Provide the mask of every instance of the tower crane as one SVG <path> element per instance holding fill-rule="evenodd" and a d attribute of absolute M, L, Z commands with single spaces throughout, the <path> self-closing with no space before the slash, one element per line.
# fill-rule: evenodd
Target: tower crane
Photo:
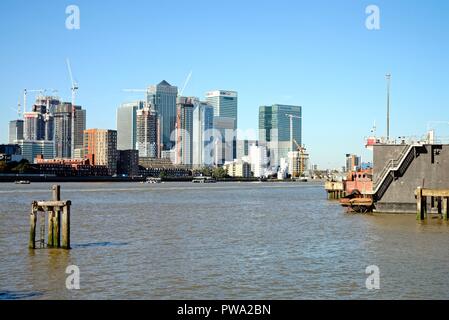
<path fill-rule="evenodd" d="M 71 66 L 70 61 L 67 57 L 67 65 L 71 83 L 71 87 L 72 101 L 71 100 L 72 107 L 71 128 L 71 137 L 70 141 L 71 145 L 71 158 L 74 158 L 75 144 L 74 146 L 75 130 L 75 116 L 76 110 L 75 106 L 76 96 L 76 92 L 79 88 L 78 84 L 74 81 Z"/>
<path fill-rule="evenodd" d="M 306 162 L 308 159 L 308 155 L 306 152 L 306 148 L 302 146 L 299 145 L 295 139 L 293 139 L 293 141 L 297 148 L 298 154 L 298 159 L 299 163 L 298 166 L 299 172 L 297 173 L 299 177 L 300 176 L 305 172 L 306 166 Z M 292 177 L 294 175 L 293 173 Z"/>
<path fill-rule="evenodd" d="M 290 120 L 290 147 L 293 152 L 293 146 L 293 120 L 294 118 L 298 119 L 302 119 L 302 116 L 299 116 L 291 114 L 286 114 L 287 118 L 288 116 Z"/>
<path fill-rule="evenodd" d="M 181 90 L 178 95 L 179 96 L 183 96 L 184 91 L 189 82 L 191 78 L 193 70 L 192 72 L 191 70 L 187 77 Z"/>

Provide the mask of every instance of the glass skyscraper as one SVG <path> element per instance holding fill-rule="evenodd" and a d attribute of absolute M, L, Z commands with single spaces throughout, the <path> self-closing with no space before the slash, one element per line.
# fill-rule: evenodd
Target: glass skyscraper
<path fill-rule="evenodd" d="M 192 165 L 193 145 L 193 113 L 195 105 L 198 104 L 198 99 L 191 97 L 179 97 L 177 100 L 177 110 L 176 133 L 176 142 L 175 161 L 177 164 Z"/>
<path fill-rule="evenodd" d="M 232 144 L 232 155 L 230 155 L 231 161 L 236 158 L 237 150 L 236 132 L 238 124 L 238 96 L 237 92 L 233 91 L 223 90 L 214 90 L 206 93 L 206 99 L 207 103 L 214 107 L 214 116 L 216 117 L 232 119 L 234 120 L 234 138 Z M 228 140 L 227 143 L 231 143 Z"/>
<path fill-rule="evenodd" d="M 296 144 L 292 143 L 290 133 L 290 119 L 292 119 L 292 137 L 300 146 L 302 143 L 302 106 L 282 105 L 277 104 L 270 106 L 261 106 L 259 110 L 259 141 L 267 145 L 268 149 L 271 166 L 279 166 L 280 158 L 288 158 L 288 152 L 296 150 L 297 149 L 291 146 Z"/>
<path fill-rule="evenodd" d="M 235 120 L 235 129 L 237 129 L 238 111 L 238 97 L 237 92 L 233 91 L 218 90 L 214 91 L 206 92 L 206 100 L 209 105 L 213 106 L 214 110 L 214 116 L 232 118 Z"/>
<path fill-rule="evenodd" d="M 214 157 L 213 159 L 214 137 L 213 127 L 214 113 L 214 108 L 205 102 L 199 102 L 195 107 L 193 113 L 193 165 L 197 167 L 208 166 L 213 165 Z"/>
<path fill-rule="evenodd" d="M 117 110 L 117 146 L 118 150 L 132 150 L 136 149 L 137 135 L 137 131 L 136 127 L 137 121 L 137 111 L 143 109 L 145 102 L 143 101 L 136 101 L 138 102 L 125 103 L 120 106 Z"/>
<path fill-rule="evenodd" d="M 176 117 L 177 110 L 176 109 L 176 101 L 178 92 L 178 88 L 176 86 L 172 86 L 165 80 L 156 85 L 150 86 L 148 89 L 147 101 L 152 109 L 158 113 L 160 121 L 162 136 L 162 150 L 170 150 L 174 145 L 174 141 L 171 140 L 171 136 L 175 129 Z"/>
<path fill-rule="evenodd" d="M 9 143 L 11 144 L 15 143 L 16 140 L 23 140 L 24 138 L 24 121 L 19 119 L 17 120 L 10 121 L 9 126 Z"/>

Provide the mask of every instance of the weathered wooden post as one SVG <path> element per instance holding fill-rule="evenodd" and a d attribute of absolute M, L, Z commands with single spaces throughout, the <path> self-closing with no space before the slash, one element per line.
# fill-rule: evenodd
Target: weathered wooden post
<path fill-rule="evenodd" d="M 441 197 L 437 197 L 437 210 L 439 215 L 443 214 L 442 213 L 442 199 Z"/>
<path fill-rule="evenodd" d="M 54 220 L 53 215 L 54 217 L 54 212 L 53 210 L 49 208 L 48 215 L 48 228 L 47 232 L 48 234 L 47 247 L 53 247 L 54 243 L 54 235 L 55 237 L 54 230 Z"/>
<path fill-rule="evenodd" d="M 442 212 L 442 216 L 443 220 L 448 221 L 448 208 L 449 210 L 448 203 L 448 197 L 443 197 Z"/>
<path fill-rule="evenodd" d="M 35 241 L 36 229 L 37 215 L 35 209 L 35 202 L 32 203 L 32 204 L 30 216 L 30 227 L 29 244 L 29 248 L 31 249 L 35 249 Z"/>
<path fill-rule="evenodd" d="M 48 226 L 47 237 L 48 235 L 47 247 L 70 249 L 70 211 L 71 201 L 60 201 L 60 185 L 54 185 L 52 189 L 53 201 L 33 201 L 30 216 L 30 231 L 29 248 L 35 249 L 35 244 L 37 216 L 37 212 L 43 212 L 42 219 L 40 222 L 41 230 L 41 240 L 43 244 L 45 234 L 45 212 L 48 212 Z M 62 246 L 61 243 L 61 228 L 62 230 Z M 61 224 L 61 215 L 62 217 L 62 227 Z"/>
<path fill-rule="evenodd" d="M 62 220 L 62 246 L 60 246 L 64 249 L 70 249 L 70 211 L 71 201 L 67 201 L 63 207 Z"/>
<path fill-rule="evenodd" d="M 422 188 L 420 187 L 418 187 L 416 191 L 417 212 L 416 217 L 417 220 L 423 220 L 423 210 L 422 205 L 423 207 L 422 194 Z"/>
<path fill-rule="evenodd" d="M 423 195 L 422 196 L 422 201 L 421 210 L 422 208 L 421 220 L 425 220 L 427 217 L 427 210 L 428 212 L 427 205 L 427 196 Z"/>
<path fill-rule="evenodd" d="M 60 246 L 60 208 L 58 207 L 54 207 L 53 214 L 53 247 L 55 247 L 59 248 Z M 53 201 L 60 201 L 60 185 L 53 185 L 52 190 L 52 195 Z"/>

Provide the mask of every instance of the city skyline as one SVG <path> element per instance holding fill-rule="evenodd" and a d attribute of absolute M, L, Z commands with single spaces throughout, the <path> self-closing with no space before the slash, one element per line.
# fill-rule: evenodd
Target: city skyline
<path fill-rule="evenodd" d="M 234 3 L 233 26 L 226 23 L 227 14 L 214 4 L 197 1 L 189 3 L 153 4 L 137 1 L 135 7 L 119 1 L 105 8 L 101 5 L 78 0 L 81 13 L 81 30 L 67 30 L 64 25 L 67 0 L 57 4 L 46 1 L 37 3 L 1 2 L 1 29 L 6 30 L 4 43 L 11 44 L 3 53 L 0 105 L 3 119 L 12 120 L 16 118 L 15 106 L 24 88 L 57 88 L 63 101 L 70 101 L 70 82 L 65 63 L 67 56 L 71 59 L 74 76 L 78 82 L 77 103 L 88 111 L 87 127 L 116 129 L 115 111 L 124 102 L 144 99 L 144 95 L 123 93 L 122 88 L 146 87 L 163 79 L 181 88 L 187 74 L 192 70 L 192 77 L 183 95 L 203 97 L 208 90 L 227 89 L 239 92 L 238 128 L 243 130 L 250 129 L 257 130 L 258 108 L 263 105 L 288 104 L 304 106 L 303 141 L 311 155 L 311 162 L 322 168 L 340 168 L 344 163 L 344 155 L 348 153 L 360 154 L 365 161 L 372 154 L 362 146 L 376 120 L 378 135 L 384 135 L 385 127 L 386 92 L 385 73 L 392 73 L 391 120 L 391 137 L 424 135 L 429 121 L 449 119 L 446 109 L 449 93 L 444 89 L 449 80 L 448 45 L 445 39 L 447 3 L 436 2 L 432 7 L 410 1 L 379 1 L 381 30 L 368 30 L 365 25 L 367 3 L 332 3 L 323 0 L 313 4 L 303 2 L 259 3 Z M 41 43 L 41 34 L 63 44 L 60 50 L 38 52 L 30 49 Z M 160 12 L 171 12 L 171 17 L 166 21 L 157 14 L 151 22 L 142 19 L 150 6 Z M 151 49 L 151 44 L 141 42 L 142 36 L 152 37 L 164 50 L 123 50 L 135 46 Z M 8 120 L 0 123 L 0 142 L 8 142 Z M 449 136 L 449 125 L 435 125 L 439 136 Z M 208 22 L 213 11 L 215 23 L 206 29 L 198 21 Z M 178 27 L 189 18 L 189 23 L 184 30 Z M 207 44 L 207 49 L 197 50 L 200 44 Z M 109 21 L 136 22 L 114 24 Z M 30 93 L 28 110 L 33 99 Z M 268 18 L 273 23 L 263 24 Z M 88 54 L 84 51 L 86 47 L 91 48 Z M 169 33 L 178 35 L 174 40 Z"/>

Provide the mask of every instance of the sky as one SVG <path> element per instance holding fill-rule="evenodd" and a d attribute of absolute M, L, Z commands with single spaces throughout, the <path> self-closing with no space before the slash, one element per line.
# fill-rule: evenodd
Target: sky
<path fill-rule="evenodd" d="M 364 161 L 371 161 L 372 153 L 364 148 L 364 139 L 369 136 L 375 121 L 378 135 L 386 135 L 386 73 L 391 73 L 391 137 L 425 135 L 430 121 L 449 121 L 449 1 L 442 0 L 418 1 L 414 0 L 364 1 L 355 0 L 277 1 L 220 1 L 202 0 L 180 1 L 127 0 L 107 1 L 1 0 L 0 8 L 0 144 L 8 141 L 8 121 L 17 118 L 15 109 L 24 89 L 57 89 L 62 100 L 70 101 L 70 80 L 65 59 L 70 58 L 74 76 L 78 83 L 77 103 L 87 110 L 87 127 L 116 129 L 116 108 L 124 102 L 142 99 L 144 95 L 122 92 L 126 88 L 142 89 L 165 80 L 181 88 L 190 70 L 193 74 L 183 94 L 203 98 L 206 91 L 217 89 L 234 90 L 239 94 L 239 130 L 258 130 L 258 106 L 278 103 L 303 106 L 303 141 L 310 154 L 311 162 L 322 168 L 341 168 L 345 163 L 345 153 L 360 154 Z M 76 4 L 80 10 L 80 30 L 66 29 L 66 8 Z M 365 23 L 370 14 L 365 11 L 370 4 L 379 7 L 380 30 L 369 30 Z M 431 123 L 439 137 L 449 137 L 449 124 Z M 27 104 L 29 109 L 34 96 L 30 93 Z"/>

